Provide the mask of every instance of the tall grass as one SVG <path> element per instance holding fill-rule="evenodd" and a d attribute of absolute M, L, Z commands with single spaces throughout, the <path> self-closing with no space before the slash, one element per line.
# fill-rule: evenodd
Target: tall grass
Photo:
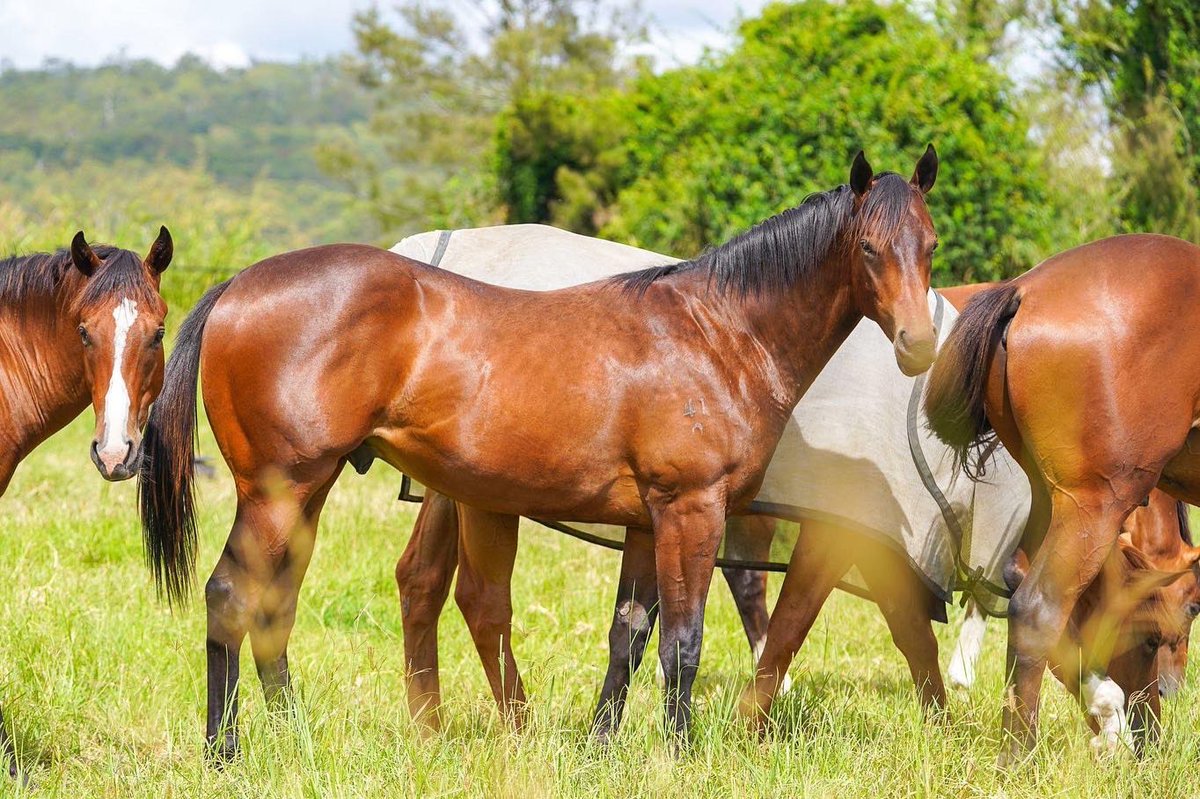
<path fill-rule="evenodd" d="M 992 624 L 974 692 L 953 698 L 948 725 L 922 720 L 904 663 L 872 605 L 840 594 L 831 600 L 793 669 L 798 686 L 774 708 L 775 729 L 763 742 L 749 736 L 734 719 L 735 698 L 753 669 L 732 602 L 718 577 L 710 602 L 692 752 L 674 759 L 664 737 L 652 655 L 635 682 L 624 728 L 608 750 L 590 745 L 586 733 L 606 658 L 606 635 L 619 557 L 533 525 L 523 526 L 514 586 L 516 618 L 513 643 L 531 695 L 531 724 L 522 735 L 511 735 L 500 723 L 465 625 L 450 602 L 441 630 L 442 673 L 448 728 L 433 740 L 423 740 L 409 721 L 404 699 L 401 623 L 392 567 L 414 522 L 414 509 L 394 502 L 399 476 L 380 464 L 364 478 L 347 472 L 329 497 L 289 653 L 299 692 L 295 717 L 272 717 L 264 708 L 247 645 L 243 654 L 243 757 L 221 773 L 207 768 L 201 756 L 205 694 L 203 603 L 172 614 L 157 602 L 143 560 L 132 483 L 103 483 L 87 458 L 93 418 L 89 411 L 26 460 L 0 504 L 0 630 L 0 702 L 39 797 L 347 796 L 600 797 L 667 796 L 1009 797 L 1086 796 L 1178 797 L 1198 794 L 1195 767 L 1200 714 L 1195 685 L 1167 706 L 1165 740 L 1144 762 L 1092 760 L 1080 711 L 1056 684 L 1046 683 L 1041 744 L 1031 764 L 1010 774 L 996 772 L 1004 630 Z M 143 249 L 163 221 L 176 233 L 177 257 L 163 284 L 177 320 L 205 286 L 271 252 L 305 243 L 299 229 L 260 239 L 274 217 L 268 200 L 202 192 L 193 200 L 177 174 L 156 194 L 116 195 L 109 216 L 105 199 L 51 196 L 30 206 L 0 201 L 0 251 L 60 247 L 84 218 L 93 237 Z M 219 457 L 216 478 L 200 484 L 201 580 L 216 561 L 231 522 L 234 491 Z M 216 457 L 214 442 L 204 426 L 200 451 Z M 954 628 L 937 630 L 946 651 Z M 0 779 L 0 795 L 18 788 Z"/>

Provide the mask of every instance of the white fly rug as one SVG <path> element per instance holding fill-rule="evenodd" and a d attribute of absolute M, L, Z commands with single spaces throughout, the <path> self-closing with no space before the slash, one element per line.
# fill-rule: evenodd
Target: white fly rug
<path fill-rule="evenodd" d="M 793 521 L 825 520 L 877 537 L 905 554 L 939 599 L 949 602 L 953 590 L 970 592 L 989 613 L 1003 614 L 1008 603 L 1001 570 L 1019 541 L 1030 503 L 1027 479 L 1008 455 L 999 449 L 989 468 L 987 482 L 975 484 L 955 471 L 951 452 L 927 431 L 920 401 L 926 377 L 907 378 L 897 368 L 892 345 L 874 323 L 863 319 L 821 373 L 796 408 L 772 459 L 753 509 Z M 666 256 L 537 224 L 420 233 L 400 241 L 392 251 L 482 281 L 529 290 L 552 290 L 676 260 Z M 797 533 L 793 525 L 780 525 L 767 563 L 739 558 L 737 541 L 725 541 L 721 563 L 779 570 L 786 568 Z M 591 542 L 620 547 L 625 533 L 622 528 L 538 520 Z M 932 290 L 928 299 L 943 342 L 958 313 Z M 419 499 L 420 489 L 405 477 L 404 499 Z M 854 575 L 843 587 L 862 594 Z"/>

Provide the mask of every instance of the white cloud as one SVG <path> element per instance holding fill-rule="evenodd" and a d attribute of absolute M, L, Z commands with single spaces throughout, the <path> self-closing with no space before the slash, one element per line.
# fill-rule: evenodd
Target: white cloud
<path fill-rule="evenodd" d="M 349 23 L 354 12 L 372 5 L 372 0 L 0 0 L 0 57 L 22 68 L 36 67 L 49 57 L 91 66 L 119 53 L 171 65 L 185 52 L 194 52 L 221 66 L 242 66 L 251 60 L 295 60 L 305 56 L 320 57 L 348 50 L 353 46 Z M 654 19 L 652 46 L 663 66 L 694 61 L 705 46 L 719 47 L 729 42 L 727 33 L 739 11 L 751 15 L 761 9 L 766 0 L 696 0 L 645 0 L 644 7 Z M 479 12 L 472 13 L 471 0 L 439 0 L 470 24 Z M 388 7 L 391 0 L 381 0 L 380 5 Z"/>

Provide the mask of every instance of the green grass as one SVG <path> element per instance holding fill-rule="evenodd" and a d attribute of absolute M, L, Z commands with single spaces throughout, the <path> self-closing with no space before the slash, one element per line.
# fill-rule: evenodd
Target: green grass
<path fill-rule="evenodd" d="M 873 606 L 843 594 L 832 599 L 793 669 L 798 685 L 775 709 L 776 732 L 762 743 L 745 734 L 733 717 L 734 701 L 752 666 L 729 594 L 718 578 L 711 598 L 692 752 L 674 760 L 663 735 L 652 663 L 637 676 L 624 729 L 608 751 L 589 745 L 586 733 L 606 657 L 606 634 L 618 556 L 532 525 L 524 527 L 514 589 L 518 612 L 514 643 L 531 694 L 532 724 L 521 736 L 508 733 L 499 722 L 465 627 L 452 605 L 442 625 L 442 665 L 448 729 L 434 740 L 421 740 L 407 717 L 403 693 L 401 624 L 392 571 L 413 522 L 413 509 L 393 501 L 399 476 L 379 464 L 366 478 L 347 473 L 329 498 L 290 650 L 300 698 L 294 721 L 266 714 L 246 646 L 243 656 L 243 758 L 221 774 L 206 767 L 201 756 L 204 691 L 203 603 L 173 614 L 157 603 L 142 561 L 132 483 L 104 484 L 86 457 L 93 419 L 90 411 L 25 462 L 2 502 L 0 606 L 3 704 L 40 796 L 585 796 L 982 796 L 1183 796 L 1195 794 L 1196 731 L 1200 723 L 1194 686 L 1167 706 L 1165 743 L 1143 762 L 1094 763 L 1080 713 L 1061 689 L 1048 683 L 1037 766 L 1009 776 L 996 771 L 1003 625 L 991 625 L 975 691 L 952 699 L 952 725 L 923 722 L 903 662 Z M 215 561 L 231 519 L 232 489 L 223 465 L 202 487 L 202 577 Z M 954 628 L 942 626 L 938 633 L 947 651 Z"/>

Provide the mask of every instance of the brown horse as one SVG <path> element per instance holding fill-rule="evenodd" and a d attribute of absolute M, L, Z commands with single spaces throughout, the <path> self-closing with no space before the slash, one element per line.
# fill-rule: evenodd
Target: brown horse
<path fill-rule="evenodd" d="M 1147 508 L 1137 508 L 1124 523 L 1129 540 L 1110 556 L 1110 573 L 1090 584 L 1054 654 L 1053 673 L 1085 705 L 1094 724 L 1120 712 L 1116 732 L 1123 730 L 1125 708 L 1144 699 L 1153 718 L 1157 718 L 1164 667 L 1177 688 L 1186 665 L 1186 644 L 1200 594 L 1200 581 L 1190 567 L 1200 553 L 1190 545 L 1184 506 L 1160 491 L 1153 491 Z M 755 678 L 743 695 L 740 713 L 761 729 L 779 685 L 833 587 L 851 565 L 857 567 L 886 620 L 896 646 L 906 659 L 924 709 L 932 712 L 945 706 L 946 695 L 938 661 L 938 646 L 931 625 L 941 604 L 901 554 L 867 535 L 833 525 L 806 523 L 770 622 Z M 1079 662 L 1101 663 L 1119 690 L 1117 708 L 1108 707 L 1109 689 L 1102 701 L 1096 701 L 1096 687 L 1080 682 Z M 755 519 L 755 525 L 737 529 L 750 558 L 763 558 L 773 536 L 774 519 Z M 760 617 L 767 574 L 757 571 L 757 585 L 746 596 L 733 595 L 743 619 Z M 1024 554 L 1019 552 L 1007 572 L 1013 589 L 1019 584 L 1025 568 Z M 1116 639 L 1102 637 L 1105 630 L 1117 627 Z M 1148 646 L 1157 657 L 1142 657 Z M 1103 739 L 1106 747 L 1119 741 Z"/>
<path fill-rule="evenodd" d="M 43 441 L 66 425 L 91 404 L 95 410 L 96 426 L 90 449 L 91 458 L 105 479 L 118 481 L 133 476 L 139 455 L 140 430 L 163 378 L 162 327 L 167 308 L 159 293 L 159 276 L 172 259 L 173 245 L 165 226 L 145 257 L 108 245 L 89 247 L 82 232 L 76 234 L 69 249 L 0 260 L 0 494 L 6 489 L 18 464 Z M 12 775 L 17 773 L 12 744 L 0 720 L 0 745 Z"/>
<path fill-rule="evenodd" d="M 826 520 L 808 520 L 795 552 L 771 628 L 775 631 L 767 648 L 766 573 L 728 567 L 722 571 L 733 595 L 755 662 L 762 661 L 753 690 L 747 690 L 742 711 L 761 725 L 787 669 L 831 590 L 851 567 L 857 567 L 907 662 L 925 709 L 945 706 L 945 694 L 931 620 L 945 620 L 945 609 L 904 556 L 871 537 Z M 437 693 L 436 622 L 449 591 L 456 563 L 460 516 L 453 500 L 429 490 L 397 573 L 407 627 L 406 644 L 414 688 L 409 697 L 413 717 L 422 718 L 431 692 Z M 1136 510 L 1126 522 L 1133 547 L 1114 568 L 1125 566 L 1117 583 L 1098 581 L 1088 590 L 1093 596 L 1086 613 L 1078 613 L 1070 638 L 1064 637 L 1064 652 L 1093 652 L 1100 611 L 1113 612 L 1132 578 L 1146 571 L 1135 564 L 1175 574 L 1193 557 L 1184 507 L 1157 490 L 1151 493 L 1148 508 Z M 599 735 L 608 735 L 620 714 L 631 675 L 640 663 L 657 613 L 653 550 L 638 536 L 624 559 L 610 636 L 610 658 L 596 724 Z M 1192 574 L 1163 588 L 1158 606 L 1175 611 L 1171 616 L 1150 618 L 1159 625 L 1160 659 L 1181 678 L 1187 639 L 1200 582 Z M 758 515 L 730 518 L 726 528 L 726 557 L 748 563 L 768 562 L 777 519 Z M 1142 695 L 1155 681 L 1151 663 L 1132 673 L 1127 657 L 1115 676 L 1122 700 Z M 939 290 L 959 308 L 988 284 Z M 1060 679 L 1079 697 L 1080 682 L 1059 668 Z M 1121 649 L 1130 649 L 1134 623 L 1129 623 Z M 477 531 L 462 529 L 462 536 L 478 535 Z"/>
<path fill-rule="evenodd" d="M 218 444 L 235 477 L 239 505 L 228 543 L 208 584 L 209 748 L 223 758 L 236 752 L 237 653 L 248 632 L 264 689 L 276 702 L 287 694 L 286 645 L 321 506 L 348 457 L 364 450 L 475 509 L 486 535 L 463 546 L 459 598 L 496 692 L 516 719 L 523 697 L 515 672 L 498 664 L 501 647 L 508 651 L 508 591 L 518 514 L 625 525 L 653 533 L 663 592 L 662 660 L 667 664 L 666 711 L 681 739 L 689 728 L 691 687 L 699 660 L 704 604 L 725 518 L 751 501 L 790 413 L 819 370 L 864 314 L 893 340 L 899 368 L 915 374 L 929 367 L 936 337 L 926 300 L 935 235 L 923 197 L 936 178 L 937 158 L 930 147 L 910 181 L 890 172 L 877 176 L 859 153 L 848 185 L 815 196 L 695 260 L 550 293 L 492 287 L 375 248 L 347 245 L 314 248 L 265 260 L 210 291 L 187 318 L 148 425 L 141 497 L 145 539 L 160 585 L 177 600 L 187 593 L 196 548 L 191 492 L 196 379 L 202 370 L 205 406 Z"/>
<path fill-rule="evenodd" d="M 1004 708 L 1004 764 L 1026 753 L 1035 742 L 1040 688 L 1044 672 L 1083 592 L 1101 572 L 1126 517 L 1156 485 L 1179 500 L 1200 502 L 1200 439 L 1194 431 L 1200 419 L 1200 333 L 1191 322 L 1200 299 L 1200 247 L 1166 236 L 1132 235 L 1107 239 L 1064 252 L 1011 282 L 979 293 L 963 312 L 929 381 L 926 409 L 932 428 L 975 474 L 979 464 L 975 449 L 989 440 L 993 431 L 1028 475 L 1034 493 L 1030 519 L 1021 548 L 1032 555 L 1028 575 L 1015 592 L 1009 608 L 1008 691 Z"/>

